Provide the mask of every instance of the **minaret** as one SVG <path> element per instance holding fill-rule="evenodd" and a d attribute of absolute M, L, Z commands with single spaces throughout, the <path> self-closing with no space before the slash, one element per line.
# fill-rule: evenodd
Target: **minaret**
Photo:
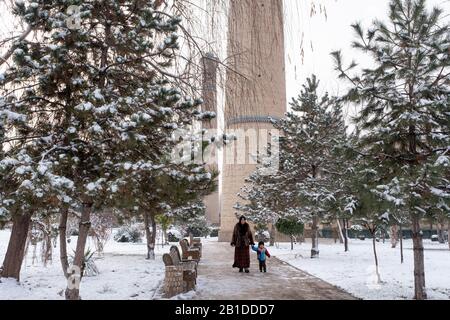
<path fill-rule="evenodd" d="M 202 93 L 203 99 L 202 110 L 216 113 L 217 116 L 217 79 L 218 59 L 213 53 L 207 53 L 202 59 L 203 74 L 202 85 Z M 206 217 L 208 222 L 214 224 L 218 225 L 220 222 L 219 190 L 205 197 L 204 202 L 206 209 Z M 218 118 L 216 117 L 211 120 L 202 122 L 202 129 L 209 131 L 211 135 L 216 135 Z M 208 159 L 208 166 L 211 170 L 218 171 L 218 151 L 213 148 L 212 153 L 207 155 L 212 157 Z"/>
<path fill-rule="evenodd" d="M 225 108 L 224 112 L 226 132 L 232 133 L 238 130 L 250 130 L 268 129 L 272 128 L 269 118 L 279 118 L 285 115 L 286 109 L 286 91 L 284 49 L 283 14 L 283 0 L 230 0 L 228 30 L 228 50 L 229 67 L 227 71 Z M 225 150 L 222 183 L 222 193 L 219 241 L 230 242 L 233 228 L 237 221 L 234 206 L 237 201 L 243 202 L 237 195 L 244 184 L 245 180 L 256 167 L 248 159 L 255 142 L 244 138 L 244 140 Z M 237 157 L 241 159 L 245 157 L 245 163 L 230 163 L 230 154 L 237 152 Z"/>

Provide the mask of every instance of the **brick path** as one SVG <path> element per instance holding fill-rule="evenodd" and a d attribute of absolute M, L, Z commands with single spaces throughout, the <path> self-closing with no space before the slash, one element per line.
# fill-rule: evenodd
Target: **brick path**
<path fill-rule="evenodd" d="M 322 280 L 296 268 L 274 257 L 270 258 L 267 263 L 268 272 L 264 274 L 259 272 L 255 254 L 251 253 L 251 265 L 249 274 L 239 273 L 237 269 L 232 268 L 234 249 L 227 243 L 203 242 L 203 256 L 198 268 L 198 283 L 196 292 L 186 295 L 185 299 L 231 300 L 257 300 L 261 299 L 272 300 L 329 300 L 333 299 L 342 300 L 355 299 L 352 295 Z"/>

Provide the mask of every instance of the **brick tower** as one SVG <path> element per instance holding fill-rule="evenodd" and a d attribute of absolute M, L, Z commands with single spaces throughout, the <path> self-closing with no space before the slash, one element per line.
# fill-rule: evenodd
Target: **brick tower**
<path fill-rule="evenodd" d="M 249 133 L 249 137 L 237 142 L 226 148 L 222 168 L 222 185 L 219 241 L 230 242 L 233 228 L 237 221 L 234 206 L 236 202 L 241 201 L 237 196 L 247 177 L 255 170 L 256 166 L 250 159 L 249 154 L 255 154 L 255 142 L 251 135 L 261 129 L 272 129 L 270 118 L 279 118 L 285 115 L 286 109 L 286 93 L 283 20 L 283 0 L 230 0 L 228 22 L 228 57 L 230 67 L 227 71 L 224 117 L 226 133 L 243 132 Z M 238 160 L 245 159 L 245 164 Z"/>

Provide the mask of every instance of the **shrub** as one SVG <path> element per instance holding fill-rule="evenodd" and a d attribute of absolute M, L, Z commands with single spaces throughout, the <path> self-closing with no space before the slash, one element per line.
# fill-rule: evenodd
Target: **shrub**
<path fill-rule="evenodd" d="M 205 218 L 201 218 L 196 221 L 194 221 L 190 224 L 188 226 L 186 229 L 186 236 L 188 236 L 191 234 L 195 237 L 204 237 L 209 235 L 211 231 L 211 228 L 209 227 L 207 222 Z"/>
<path fill-rule="evenodd" d="M 176 229 L 172 228 L 168 230 L 167 235 L 167 240 L 170 242 L 179 242 L 182 238 L 182 234 Z"/>
<path fill-rule="evenodd" d="M 95 251 L 94 252 L 89 249 L 85 252 L 84 259 L 84 261 L 82 267 L 82 275 L 88 277 L 92 277 L 96 276 L 101 273 L 100 272 L 97 267 L 93 258 Z M 69 264 L 72 266 L 75 253 L 74 251 L 74 254 L 69 256 Z"/>
<path fill-rule="evenodd" d="M 219 229 L 217 228 L 212 228 L 211 230 L 210 237 L 218 237 L 219 231 Z"/>
<path fill-rule="evenodd" d="M 142 242 L 142 234 L 140 229 L 136 225 L 133 225 L 129 226 L 122 226 L 117 232 L 114 236 L 114 240 L 117 242 L 128 243 L 137 243 Z"/>

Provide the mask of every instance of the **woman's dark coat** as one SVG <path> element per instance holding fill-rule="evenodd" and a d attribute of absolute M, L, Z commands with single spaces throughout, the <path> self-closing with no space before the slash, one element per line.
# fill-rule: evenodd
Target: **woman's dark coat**
<path fill-rule="evenodd" d="M 254 245 L 253 236 L 249 226 L 247 223 L 243 224 L 238 223 L 235 227 L 233 233 L 231 244 L 235 246 L 234 261 L 233 267 L 241 269 L 248 269 L 250 266 L 250 245 Z"/>

